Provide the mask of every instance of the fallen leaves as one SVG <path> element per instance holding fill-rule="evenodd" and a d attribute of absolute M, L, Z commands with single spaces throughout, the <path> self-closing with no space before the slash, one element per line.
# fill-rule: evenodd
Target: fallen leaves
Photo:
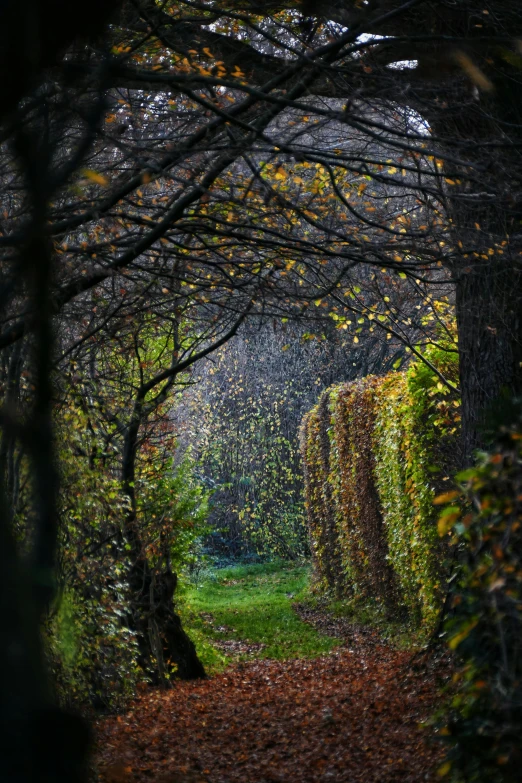
<path fill-rule="evenodd" d="M 380 783 L 414 783 L 437 780 L 436 770 L 442 760 L 441 749 L 429 741 L 429 732 L 419 726 L 431 714 L 437 701 L 437 689 L 432 669 L 411 665 L 411 653 L 391 649 L 362 627 L 342 625 L 335 629 L 345 637 L 345 647 L 323 658 L 282 661 L 267 660 L 243 662 L 206 681 L 177 682 L 170 691 L 151 690 L 144 693 L 126 715 L 106 718 L 98 724 L 98 771 L 104 783 L 120 783 L 109 770 L 123 770 L 125 783 L 162 780 L 196 783 L 314 783 L 318 781 Z M 306 620 L 318 621 L 317 615 Z"/>

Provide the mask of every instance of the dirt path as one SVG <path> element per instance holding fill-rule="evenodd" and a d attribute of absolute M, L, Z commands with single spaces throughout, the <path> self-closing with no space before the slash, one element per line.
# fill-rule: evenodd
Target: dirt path
<path fill-rule="evenodd" d="M 411 783 L 434 782 L 441 757 L 440 748 L 430 743 L 429 732 L 418 725 L 432 713 L 437 702 L 436 671 L 432 665 L 412 665 L 411 654 L 380 644 L 370 632 L 345 624 L 338 632 L 343 634 L 344 645 L 330 655 L 315 659 L 239 663 L 207 681 L 177 683 L 169 692 L 146 691 L 126 715 L 108 718 L 98 725 L 100 779 L 109 783 L 154 781 L 164 783 L 276 783 L 315 783 L 319 781 L 350 783 Z M 319 626 L 326 621 L 318 614 L 302 618 Z"/>

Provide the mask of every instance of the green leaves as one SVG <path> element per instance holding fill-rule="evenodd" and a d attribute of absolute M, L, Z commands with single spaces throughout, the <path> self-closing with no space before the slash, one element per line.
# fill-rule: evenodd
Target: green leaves
<path fill-rule="evenodd" d="M 438 497 L 439 502 L 454 502 L 443 510 L 442 520 L 453 520 L 452 539 L 459 552 L 459 563 L 450 612 L 445 623 L 445 632 L 449 647 L 456 652 L 459 669 L 455 678 L 456 687 L 444 721 L 447 726 L 444 736 L 448 743 L 446 771 L 453 782 L 465 780 L 471 783 L 516 783 L 520 778 L 520 738 L 522 730 L 522 542 L 522 419 L 520 415 L 512 423 L 506 422 L 498 433 L 492 452 L 478 455 L 476 466 L 458 474 L 460 503 L 456 505 L 454 494 Z"/>
<path fill-rule="evenodd" d="M 458 424 L 459 411 L 446 396 L 446 386 L 440 391 L 438 374 L 416 358 L 403 373 L 392 372 L 381 378 L 372 377 L 330 388 L 304 419 L 302 427 L 302 454 L 305 467 L 307 513 L 318 582 L 345 594 L 364 595 L 404 606 L 428 635 L 436 623 L 443 595 L 443 553 L 438 542 L 436 519 L 433 503 L 435 481 L 440 482 L 441 467 L 445 467 L 441 446 L 447 442 L 450 451 Z M 427 351 L 431 363 L 453 378 L 458 372 L 455 355 L 430 346 Z M 449 530 L 460 514 L 454 508 L 444 516 L 444 534 Z M 395 364 L 396 369 L 402 364 L 400 358 Z"/>

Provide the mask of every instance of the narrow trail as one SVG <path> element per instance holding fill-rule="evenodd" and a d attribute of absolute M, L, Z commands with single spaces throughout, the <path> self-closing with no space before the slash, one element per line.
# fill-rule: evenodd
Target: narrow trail
<path fill-rule="evenodd" d="M 321 781 L 356 783 L 436 783 L 436 770 L 441 760 L 441 748 L 430 741 L 430 732 L 419 725 L 433 714 L 439 699 L 438 686 L 445 675 L 444 666 L 425 659 L 412 664 L 412 652 L 399 651 L 381 643 L 369 630 L 327 617 L 318 612 L 296 607 L 302 619 L 319 627 L 328 626 L 328 633 L 343 636 L 342 645 L 329 654 L 316 659 L 256 660 L 232 665 L 223 673 L 203 681 L 177 683 L 171 691 L 148 690 L 137 699 L 127 714 L 98 722 L 98 768 L 100 780 L 112 783 L 155 781 L 162 783 L 310 783 Z"/>

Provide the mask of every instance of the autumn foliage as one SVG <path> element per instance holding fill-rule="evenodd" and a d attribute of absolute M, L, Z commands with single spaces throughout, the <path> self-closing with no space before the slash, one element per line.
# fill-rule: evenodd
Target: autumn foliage
<path fill-rule="evenodd" d="M 435 672 L 411 666 L 411 653 L 393 650 L 353 629 L 338 652 L 314 660 L 306 659 L 282 661 L 267 660 L 236 664 L 208 681 L 178 683 L 174 690 L 145 692 L 124 715 L 111 717 L 98 723 L 98 772 L 102 783 L 143 783 L 150 780 L 172 783 L 314 783 L 321 779 L 349 783 L 417 783 L 421 780 L 433 783 L 438 780 L 436 771 L 441 762 L 441 750 L 419 723 L 428 718 L 438 700 Z"/>
<path fill-rule="evenodd" d="M 520 779 L 522 719 L 522 421 L 521 416 L 510 426 L 503 426 L 491 452 L 480 455 L 477 466 L 459 474 L 460 491 L 440 499 L 449 502 L 439 520 L 440 533 L 451 540 L 460 552 L 459 578 L 452 599 L 452 610 L 446 625 L 448 641 L 460 661 L 460 667 L 454 679 L 457 686 L 443 732 L 451 744 L 444 770 L 455 781 L 465 780 L 472 783 L 514 783 Z"/>
<path fill-rule="evenodd" d="M 427 354 L 429 363 L 413 361 L 406 372 L 393 372 L 381 377 L 370 376 L 362 380 L 332 387 L 323 393 L 318 403 L 304 418 L 301 433 L 308 518 L 317 583 L 320 589 L 331 589 L 338 595 L 373 599 L 385 607 L 388 612 L 406 611 L 412 621 L 428 630 L 434 627 L 444 592 L 444 550 L 438 539 L 433 499 L 439 487 L 443 487 L 455 453 L 459 414 L 459 403 L 452 381 L 441 382 L 440 369 L 444 369 L 446 379 L 456 378 L 455 354 L 433 347 Z M 439 371 L 431 361 L 439 361 Z"/>

